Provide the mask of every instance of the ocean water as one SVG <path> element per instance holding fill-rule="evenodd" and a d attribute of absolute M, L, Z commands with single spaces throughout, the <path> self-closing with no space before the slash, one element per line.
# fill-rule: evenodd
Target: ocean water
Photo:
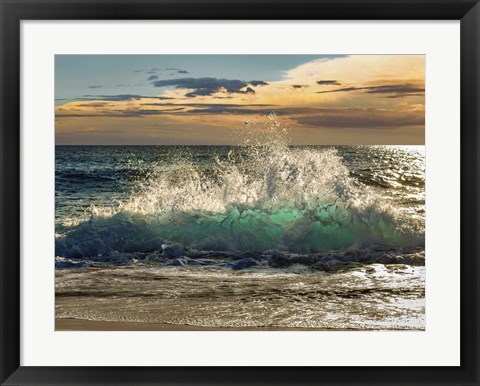
<path fill-rule="evenodd" d="M 272 130 L 263 131 L 263 138 L 246 135 L 239 146 L 56 146 L 56 209 L 55 218 L 56 314 L 58 318 L 166 323 L 213 327 L 260 327 L 334 329 L 423 329 L 425 317 L 425 257 L 424 248 L 425 196 L 425 152 L 423 146 L 289 146 L 286 135 L 274 125 Z"/>

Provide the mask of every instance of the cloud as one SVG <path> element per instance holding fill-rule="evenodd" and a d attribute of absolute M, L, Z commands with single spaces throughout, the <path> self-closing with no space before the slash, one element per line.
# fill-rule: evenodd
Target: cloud
<path fill-rule="evenodd" d="M 320 80 L 316 82 L 316 83 L 320 85 L 335 85 L 339 86 L 342 84 L 336 80 Z"/>
<path fill-rule="evenodd" d="M 425 90 L 424 87 L 419 87 L 408 83 L 406 84 L 382 85 L 378 86 L 356 87 L 347 87 L 330 90 L 316 92 L 320 94 L 331 93 L 344 92 L 357 91 L 362 91 L 366 93 L 373 94 L 394 94 L 394 97 L 410 96 L 413 94 L 424 93 Z M 392 97 L 391 95 L 385 97 L 389 98 Z"/>
<path fill-rule="evenodd" d="M 248 83 L 253 86 L 262 86 L 270 84 L 264 81 L 258 80 L 251 80 L 253 81 L 249 81 Z"/>
<path fill-rule="evenodd" d="M 232 103 L 228 104 L 214 103 L 185 103 L 181 104 L 171 103 L 146 103 L 141 106 L 171 107 L 177 107 L 176 111 L 186 115 L 198 115 L 221 114 L 243 115 L 246 114 L 250 115 L 253 114 L 270 114 L 276 106 L 269 104 L 242 104 Z M 157 110 L 163 112 L 168 110 Z M 143 111 L 149 111 L 148 109 Z"/>
<path fill-rule="evenodd" d="M 169 114 L 167 113 L 177 112 L 184 109 L 182 108 L 184 107 L 178 107 L 174 108 L 159 110 L 146 110 L 142 109 L 132 110 L 122 110 L 120 116 L 129 117 L 134 117 L 150 115 Z"/>
<path fill-rule="evenodd" d="M 116 87 L 131 87 L 131 85 L 127 84 L 118 84 L 114 85 L 95 85 L 89 85 L 88 88 L 93 89 L 105 88 Z"/>
<path fill-rule="evenodd" d="M 424 96 L 424 93 L 407 93 L 403 94 L 397 94 L 384 96 L 384 98 L 390 98 L 390 99 L 406 97 L 419 96 Z"/>
<path fill-rule="evenodd" d="M 161 110 L 145 110 L 141 109 L 129 110 L 128 109 L 122 110 L 112 110 L 106 113 L 98 112 L 87 112 L 83 114 L 81 113 L 70 113 L 56 114 L 56 118 L 85 118 L 83 117 L 92 118 L 116 118 L 141 117 L 151 115 L 157 115 L 173 113 L 183 109 L 183 107 L 174 108 Z"/>
<path fill-rule="evenodd" d="M 76 100 L 91 100 L 112 101 L 126 101 L 140 99 L 144 97 L 140 95 L 127 94 L 113 95 L 90 95 L 86 94 L 83 98 L 76 98 Z"/>
<path fill-rule="evenodd" d="M 378 93 L 383 94 L 385 93 L 390 94 L 394 94 L 417 93 L 422 93 L 425 91 L 424 87 L 419 87 L 408 84 L 402 85 L 395 85 L 379 86 L 369 87 L 366 92 L 369 93 Z"/>
<path fill-rule="evenodd" d="M 406 127 L 423 129 L 425 119 L 424 110 L 405 110 L 378 108 L 349 108 L 295 107 L 285 107 L 268 104 L 214 103 L 185 103 L 179 104 L 170 102 L 160 103 L 151 102 L 132 107 L 102 110 L 96 109 L 98 101 L 83 105 L 77 104 L 66 110 L 57 109 L 56 118 L 142 118 L 168 115 L 170 120 L 174 118 L 180 122 L 195 119 L 190 117 L 208 117 L 209 122 L 225 122 L 223 117 L 246 116 L 266 116 L 274 111 L 280 118 L 293 122 L 296 127 L 308 127 L 314 129 L 323 129 L 336 130 L 340 133 L 350 129 L 361 130 L 393 130 Z M 91 109 L 79 111 L 74 107 L 79 106 L 91 107 Z M 198 118 L 201 122 L 204 118 Z"/>
<path fill-rule="evenodd" d="M 183 113 L 192 115 L 201 114 L 223 114 L 242 115 L 249 114 L 247 115 L 256 114 L 270 114 L 276 106 L 269 104 L 238 104 L 234 103 L 228 104 L 200 103 L 187 103 L 182 105 L 187 108 L 194 108 L 183 111 Z"/>
<path fill-rule="evenodd" d="M 157 75 L 152 75 L 148 77 L 147 80 L 147 81 L 151 81 L 156 80 L 159 78 Z"/>
<path fill-rule="evenodd" d="M 75 105 L 81 107 L 94 108 L 101 107 L 105 107 L 107 104 L 103 102 L 93 102 L 91 103 L 79 104 Z M 61 110 L 61 108 L 58 109 Z"/>
<path fill-rule="evenodd" d="M 147 69 L 143 69 L 135 70 L 132 72 L 139 73 L 144 72 L 148 74 L 156 74 L 157 72 L 164 71 L 173 71 L 177 73 L 178 74 L 188 74 L 189 72 L 183 69 L 171 67 L 167 68 L 163 68 L 155 67 L 156 68 Z"/>
<path fill-rule="evenodd" d="M 143 103 L 142 106 L 174 106 L 197 107 L 215 106 L 234 107 L 238 107 L 236 106 L 245 107 L 273 107 L 277 105 L 269 104 L 261 104 L 257 103 L 253 104 L 225 103 L 220 104 L 220 103 L 215 104 L 209 103 L 182 103 L 180 104 L 167 102 L 169 103 Z"/>
<path fill-rule="evenodd" d="M 421 144 L 424 140 L 425 57 L 418 55 L 356 55 L 349 57 L 310 61 L 282 73 L 282 77 L 267 83 L 254 76 L 213 74 L 198 75 L 192 64 L 190 75 L 183 75 L 180 68 L 153 68 L 148 64 L 130 81 L 122 78 L 103 85 L 103 89 L 85 91 L 99 95 L 76 94 L 81 97 L 57 101 L 58 133 L 72 132 L 79 136 L 90 127 L 99 131 L 83 137 L 92 142 L 114 143 L 119 137 L 110 133 L 122 126 L 125 132 L 124 143 L 170 143 L 177 140 L 189 143 L 235 143 L 236 137 L 231 135 L 231 128 L 240 126 L 245 120 L 262 120 L 273 111 L 277 113 L 280 120 L 292 128 L 290 132 L 293 144 L 333 143 L 338 144 L 370 143 L 375 144 Z M 137 81 L 151 87 L 147 92 L 134 88 Z M 130 83 L 132 88 L 116 89 L 113 85 L 123 82 Z M 159 78 L 146 81 L 151 75 Z M 90 79 L 86 84 L 96 85 Z"/>
<path fill-rule="evenodd" d="M 151 115 L 159 115 L 171 113 L 180 113 L 184 115 L 194 115 L 227 114 L 235 115 L 244 114 L 270 114 L 276 106 L 268 104 L 242 104 L 232 103 L 228 104 L 212 103 L 187 103 L 155 102 L 143 103 L 133 106 L 129 103 L 128 107 L 123 108 L 119 105 L 111 106 L 107 109 L 99 110 L 95 108 L 104 107 L 108 107 L 106 102 L 92 101 L 88 103 L 83 103 L 75 102 L 65 109 L 59 107 L 55 116 L 60 118 L 71 117 L 134 117 L 139 117 Z M 79 111 L 78 107 L 87 108 Z M 113 102 L 124 102 L 117 100 Z"/>
<path fill-rule="evenodd" d="M 251 86 L 261 86 L 266 85 L 269 83 L 259 80 L 246 81 L 203 77 L 205 78 L 184 78 L 165 80 L 154 81 L 152 84 L 156 87 L 162 87 L 173 86 L 177 89 L 189 89 L 193 90 L 186 94 L 187 97 L 205 96 L 209 96 L 218 92 L 223 92 L 231 94 L 235 93 L 244 94 L 248 93 L 252 94 L 256 92 Z"/>
<path fill-rule="evenodd" d="M 343 128 L 368 129 L 394 129 L 402 127 L 423 127 L 425 120 L 424 111 L 401 111 L 393 109 L 381 109 L 371 108 L 367 109 L 355 108 L 350 108 L 346 109 L 340 108 L 333 108 L 329 109 L 318 109 L 310 111 L 310 114 L 305 114 L 294 118 L 298 123 L 314 127 L 322 127 L 342 129 Z"/>
<path fill-rule="evenodd" d="M 365 88 L 351 87 L 344 87 L 344 88 L 329 90 L 324 91 L 320 91 L 316 92 L 319 94 L 334 93 L 339 92 L 344 92 L 355 91 L 364 89 Z"/>
<path fill-rule="evenodd" d="M 166 68 L 162 70 L 168 71 L 174 71 L 178 74 L 188 74 L 189 72 L 185 70 L 178 68 Z M 161 70 L 163 69 L 159 69 Z"/>
<path fill-rule="evenodd" d="M 139 100 L 144 98 L 162 100 L 170 100 L 175 98 L 170 97 L 160 96 L 147 96 L 128 94 L 121 94 L 119 95 L 83 95 L 85 96 L 80 98 L 76 98 L 73 100 L 84 101 L 96 100 L 105 101 L 122 101 Z"/>
<path fill-rule="evenodd" d="M 176 98 L 163 96 L 159 96 L 157 97 L 149 97 L 147 98 L 162 100 L 171 100 Z"/>

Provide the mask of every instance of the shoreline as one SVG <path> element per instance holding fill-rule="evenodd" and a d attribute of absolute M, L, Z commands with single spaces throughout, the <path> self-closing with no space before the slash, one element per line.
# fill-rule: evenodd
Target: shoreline
<path fill-rule="evenodd" d="M 96 321 L 84 319 L 66 318 L 55 318 L 55 331 L 143 331 L 321 331 L 326 329 L 310 328 L 280 327 L 211 327 L 188 325 L 161 323 L 137 322 L 107 321 Z"/>
<path fill-rule="evenodd" d="M 343 329 L 339 328 L 332 329 L 326 328 L 275 327 L 210 327 L 161 323 L 135 322 L 109 321 L 94 321 L 85 319 L 65 318 L 55 318 L 55 332 L 97 331 L 190 331 L 278 331 L 313 331 L 317 332 L 322 331 L 403 331 L 407 332 L 420 331 L 426 331 L 422 329 L 361 329 L 347 328 Z"/>

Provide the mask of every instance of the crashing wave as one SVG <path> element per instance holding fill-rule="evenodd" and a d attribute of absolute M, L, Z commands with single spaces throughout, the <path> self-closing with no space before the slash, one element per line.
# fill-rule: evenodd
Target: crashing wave
<path fill-rule="evenodd" d="M 244 138 L 241 145 L 234 148 L 223 158 L 217 157 L 215 164 L 193 163 L 185 153 L 169 168 L 163 167 L 139 182 L 139 192 L 113 210 L 93 207 L 88 221 L 66 228 L 64 234 L 56 240 L 56 255 L 68 258 L 83 258 L 114 253 L 142 253 L 159 251 L 164 243 L 179 243 L 185 247 L 201 251 L 249 251 L 262 253 L 271 249 L 283 253 L 312 254 L 335 250 L 348 250 L 373 245 L 399 245 L 405 247 L 422 247 L 424 242 L 423 219 L 409 217 L 390 205 L 373 190 L 352 177 L 335 149 L 293 148 L 288 146 L 288 130 L 273 117 L 267 122 L 248 122 L 242 134 Z"/>

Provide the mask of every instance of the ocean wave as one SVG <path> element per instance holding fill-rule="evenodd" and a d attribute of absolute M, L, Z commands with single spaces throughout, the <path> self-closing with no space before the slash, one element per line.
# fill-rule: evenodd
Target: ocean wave
<path fill-rule="evenodd" d="M 417 246 L 423 244 L 423 236 L 408 228 L 401 230 L 398 224 L 382 213 L 374 212 L 360 214 L 344 209 L 319 209 L 313 210 L 283 209 L 274 211 L 248 210 L 240 211 L 236 207 L 228 212 L 217 213 L 196 211 L 164 214 L 155 216 L 124 212 L 120 212 L 110 216 L 92 217 L 88 222 L 69 228 L 66 234 L 60 236 L 56 241 L 56 255 L 68 257 L 87 257 L 116 251 L 123 252 L 152 252 L 166 242 L 176 242 L 185 246 L 201 250 L 228 251 L 255 251 L 259 252 L 272 249 L 298 253 L 313 253 L 331 250 L 348 249 L 370 244 Z"/>
<path fill-rule="evenodd" d="M 291 269 L 300 266 L 313 270 L 332 271 L 359 265 L 384 264 L 398 264 L 416 266 L 423 266 L 425 262 L 424 248 L 420 247 L 374 245 L 361 249 L 351 249 L 344 251 L 332 251 L 310 254 L 298 254 L 275 250 L 268 250 L 263 252 L 241 251 L 232 252 L 211 250 L 205 251 L 188 248 L 178 244 L 164 244 L 150 252 L 120 252 L 116 251 L 103 254 L 94 255 L 88 258 L 83 257 L 71 258 L 57 256 L 55 264 L 57 269 L 111 266 L 130 266 L 134 265 L 164 267 L 187 267 L 228 268 L 235 270 L 272 268 L 277 269 Z"/>
<path fill-rule="evenodd" d="M 422 247 L 424 242 L 424 217 L 407 215 L 369 187 L 352 177 L 335 149 L 293 148 L 288 146 L 288 130 L 273 118 L 266 123 L 250 122 L 242 133 L 242 145 L 231 149 L 226 158 L 217 158 L 215 163 L 206 167 L 190 160 L 184 153 L 168 168 L 163 168 L 138 181 L 138 192 L 115 208 L 90 207 L 90 218 L 86 222 L 62 229 L 63 234 L 56 240 L 56 255 L 67 258 L 85 258 L 114 253 L 142 253 L 159 251 L 164 243 L 177 243 L 188 249 L 201 251 L 262 253 L 269 250 L 308 255 L 333 251 L 346 251 L 378 245 L 392 245 L 411 248 Z"/>

